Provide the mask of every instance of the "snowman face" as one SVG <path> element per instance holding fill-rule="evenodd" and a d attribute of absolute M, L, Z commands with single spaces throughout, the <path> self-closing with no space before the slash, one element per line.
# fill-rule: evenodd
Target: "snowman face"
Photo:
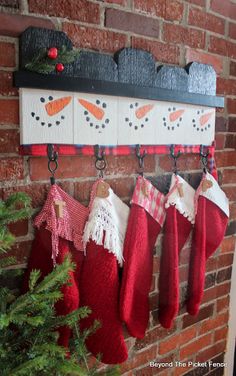
<path fill-rule="evenodd" d="M 143 128 L 147 125 L 148 125 L 149 119 L 148 114 L 149 116 L 149 112 L 153 109 L 154 105 L 150 104 L 140 105 L 139 102 L 134 102 L 129 105 L 130 113 L 130 115 L 125 117 L 125 123 L 131 128 L 137 131 L 138 129 Z"/>
<path fill-rule="evenodd" d="M 72 98 L 71 96 L 64 97 L 56 99 L 51 95 L 47 96 L 49 97 L 43 96 L 42 96 L 38 99 L 42 106 L 41 111 L 37 113 L 38 112 L 31 111 L 31 116 L 34 121 L 40 125 L 44 127 L 45 126 L 49 128 L 53 126 L 58 126 L 62 124 L 66 117 L 64 113 L 63 114 L 63 109 L 71 102 Z"/>
<path fill-rule="evenodd" d="M 184 114 L 185 110 L 181 109 L 177 109 L 177 107 L 168 107 L 168 111 L 166 115 L 164 117 L 163 115 L 162 122 L 163 126 L 169 131 L 174 131 L 175 129 L 180 127 L 183 119 L 182 115 Z"/>
<path fill-rule="evenodd" d="M 192 120 L 192 126 L 196 132 L 204 132 L 208 131 L 211 127 L 211 118 L 214 113 L 215 112 L 211 111 L 202 109 L 201 110 L 197 110 L 196 113 L 195 117 Z"/>
<path fill-rule="evenodd" d="M 110 121 L 109 116 L 106 116 L 106 110 L 108 105 L 105 101 L 98 99 L 96 99 L 96 103 L 93 103 L 87 100 L 83 99 L 78 99 L 79 104 L 84 108 L 83 114 L 84 120 L 88 126 L 96 131 L 97 131 L 100 135 L 104 129 L 109 126 Z"/>

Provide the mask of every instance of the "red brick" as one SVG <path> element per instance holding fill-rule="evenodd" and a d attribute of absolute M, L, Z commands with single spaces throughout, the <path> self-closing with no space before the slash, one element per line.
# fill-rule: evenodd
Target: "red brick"
<path fill-rule="evenodd" d="M 127 4 L 127 0 L 106 0 L 103 2 L 108 3 L 116 4 L 124 6 Z"/>
<path fill-rule="evenodd" d="M 158 294 L 156 293 L 154 293 L 150 295 L 149 298 L 149 303 L 150 311 L 156 310 L 158 307 Z"/>
<path fill-rule="evenodd" d="M 188 281 L 188 274 L 189 268 L 185 266 L 186 267 L 180 267 L 179 270 L 179 279 L 180 283 L 187 281 Z"/>
<path fill-rule="evenodd" d="M 236 76 L 236 62 L 235 61 L 231 61 L 230 64 L 230 75 L 232 76 Z"/>
<path fill-rule="evenodd" d="M 229 315 L 227 311 L 226 313 L 225 313 L 218 315 L 214 318 L 210 318 L 202 323 L 201 326 L 199 333 L 201 335 L 206 333 L 210 331 L 212 332 L 213 330 L 214 329 L 222 326 L 228 322 Z"/>
<path fill-rule="evenodd" d="M 126 35 L 106 30 L 103 30 L 86 27 L 81 26 L 69 23 L 63 23 L 63 31 L 67 33 L 69 37 L 76 46 L 81 48 L 85 48 L 107 52 L 115 52 L 120 49 L 126 47 L 127 39 Z"/>
<path fill-rule="evenodd" d="M 217 313 L 224 311 L 227 309 L 228 310 L 230 300 L 229 296 L 227 296 L 222 298 L 221 298 L 217 300 Z"/>
<path fill-rule="evenodd" d="M 216 151 L 215 155 L 216 157 L 216 164 L 218 168 L 221 167 L 226 167 L 235 166 L 236 164 L 236 151 L 223 151 L 225 152 L 220 151 Z"/>
<path fill-rule="evenodd" d="M 137 48 L 145 50 L 152 53 L 157 61 L 161 62 L 165 62 L 174 64 L 178 64 L 179 60 L 180 52 L 178 46 L 168 44 L 157 41 L 146 40 L 142 38 L 134 37 L 132 37 L 131 41 L 131 45 L 133 48 Z"/>
<path fill-rule="evenodd" d="M 135 348 L 136 350 L 140 350 L 156 342 L 158 337 L 159 340 L 164 339 L 172 334 L 176 331 L 176 325 L 175 323 L 171 329 L 166 329 L 159 325 L 156 327 L 150 330 L 145 333 L 145 337 L 142 339 L 137 339 L 135 344 Z"/>
<path fill-rule="evenodd" d="M 206 349 L 204 349 L 200 352 L 198 352 L 196 359 L 196 361 L 203 362 L 207 361 L 211 359 L 218 354 L 220 354 L 225 351 L 226 345 L 226 341 L 223 341 L 219 342 Z"/>
<path fill-rule="evenodd" d="M 70 0 L 69 2 L 66 0 L 29 0 L 29 11 L 34 13 L 71 19 L 80 21 L 85 22 L 98 24 L 100 21 L 100 9 L 99 5 L 90 2 L 86 0 Z"/>
<path fill-rule="evenodd" d="M 17 192 L 24 192 L 28 194 L 31 197 L 32 201 L 32 206 L 33 208 L 37 208 L 42 207 L 45 202 L 47 195 L 48 192 L 50 188 L 50 183 L 48 182 L 47 184 L 37 183 L 32 184 L 25 186 L 19 186 L 7 188 L 4 189 L 3 199 L 6 199 L 11 194 Z M 63 190 L 69 194 L 72 194 L 71 189 L 73 183 L 69 182 L 57 182 L 57 183 Z"/>
<path fill-rule="evenodd" d="M 228 98 L 227 101 L 227 105 L 228 113 L 231 114 L 236 114 L 236 99 L 234 98 L 235 99 L 231 98 Z"/>
<path fill-rule="evenodd" d="M 116 9 L 107 9 L 106 12 L 105 22 L 105 26 L 110 28 L 117 29 L 123 31 L 130 31 L 134 33 L 148 36 L 158 38 L 159 34 L 159 21 L 156 19 L 149 18 L 145 16 L 135 14 L 130 12 L 126 12 Z"/>
<path fill-rule="evenodd" d="M 211 52 L 221 55 L 233 58 L 236 58 L 236 44 L 233 43 L 225 39 L 213 36 L 210 36 L 210 42 L 208 50 Z"/>
<path fill-rule="evenodd" d="M 228 124 L 228 132 L 236 132 L 236 117 L 229 117 Z"/>
<path fill-rule="evenodd" d="M 227 119 L 221 116 L 216 116 L 216 121 L 215 126 L 216 132 L 226 132 L 227 126 Z"/>
<path fill-rule="evenodd" d="M 205 44 L 205 32 L 199 30 L 188 28 L 170 23 L 164 23 L 163 28 L 163 30 L 164 40 L 171 43 L 183 44 L 194 48 L 204 48 Z"/>
<path fill-rule="evenodd" d="M 127 156 L 106 156 L 107 166 L 105 170 L 105 176 L 117 174 L 127 175 L 132 174 L 136 172 L 138 168 L 138 164 L 137 159 L 135 155 L 131 155 Z M 151 172 L 156 169 L 155 168 L 155 156 L 153 155 L 147 155 L 145 158 L 145 168 L 144 166 L 145 172 Z"/>
<path fill-rule="evenodd" d="M 231 221 L 232 219 L 236 219 L 236 203 L 230 203 L 230 217 Z"/>
<path fill-rule="evenodd" d="M 19 132 L 16 130 L 6 130 L 0 129 L 0 153 L 15 153 L 18 151 L 20 139 L 19 136 Z"/>
<path fill-rule="evenodd" d="M 229 294 L 230 290 L 230 282 L 226 282 L 222 284 L 217 286 L 216 296 L 219 297 Z"/>
<path fill-rule="evenodd" d="M 200 321 L 204 320 L 209 317 L 213 314 L 213 304 L 208 305 L 208 306 L 201 308 L 197 316 L 195 316 L 185 315 L 183 318 L 183 328 L 185 328 L 194 324 Z"/>
<path fill-rule="evenodd" d="M 188 23 L 191 25 L 207 30 L 215 32 L 215 33 L 224 34 L 225 28 L 225 23 L 224 19 L 208 13 L 196 8 L 190 8 L 189 12 Z"/>
<path fill-rule="evenodd" d="M 223 189 L 226 195 L 230 201 L 236 201 L 236 190 L 235 186 L 224 186 Z"/>
<path fill-rule="evenodd" d="M 185 0 L 189 3 L 190 3 L 203 7 L 205 6 L 205 0 Z"/>
<path fill-rule="evenodd" d="M 153 259 L 153 273 L 155 274 L 159 272 L 160 270 L 160 257 L 156 256 L 154 256 Z"/>
<path fill-rule="evenodd" d="M 236 133 L 235 135 L 229 134 L 226 135 L 225 148 L 227 148 L 236 149 Z"/>
<path fill-rule="evenodd" d="M 0 95 L 13 96 L 19 95 L 18 94 L 18 90 L 17 88 L 13 86 L 13 76 L 12 72 L 0 71 Z"/>
<path fill-rule="evenodd" d="M 214 342 L 219 342 L 217 341 L 225 340 L 225 341 L 227 340 L 228 328 L 229 327 L 225 327 L 223 328 L 217 329 L 214 334 Z"/>
<path fill-rule="evenodd" d="M 186 64 L 187 64 L 194 61 L 195 62 L 197 62 L 205 64 L 211 64 L 217 73 L 220 74 L 223 70 L 223 57 L 219 56 L 212 55 L 208 53 L 204 52 L 203 52 L 189 48 L 186 48 L 186 55 L 185 53 Z"/>
<path fill-rule="evenodd" d="M 210 6 L 211 10 L 224 16 L 227 17 L 234 19 L 236 18 L 236 11 L 235 4 L 233 3 L 229 0 L 224 0 L 223 2 L 220 0 L 211 0 Z"/>
<path fill-rule="evenodd" d="M 28 231 L 28 220 L 24 220 L 20 221 L 16 222 L 18 223 L 13 223 L 8 226 L 9 227 L 9 231 L 16 237 L 23 236 L 27 235 Z"/>
<path fill-rule="evenodd" d="M 178 169 L 183 171 L 190 170 L 196 170 L 200 168 L 200 163 L 199 156 L 195 154 L 190 154 L 192 155 L 186 154 L 182 154 L 179 159 L 177 163 Z M 173 167 L 173 162 L 169 155 L 163 155 L 165 156 L 160 156 L 159 161 L 159 165 L 163 171 L 171 171 Z"/>
<path fill-rule="evenodd" d="M 21 15 L 14 14 L 0 13 L 0 33 L 1 35 L 5 35 L 13 37 L 17 37 L 27 28 L 31 26 L 37 27 L 41 27 L 49 29 L 54 29 L 55 27 L 52 21 L 48 19 L 45 19 L 36 17 Z"/>
<path fill-rule="evenodd" d="M 164 341 L 160 342 L 159 347 L 159 354 L 161 355 L 169 352 L 182 345 L 187 343 L 196 337 L 197 331 L 198 330 L 194 327 L 193 327 L 185 330 L 180 333 L 173 336 Z"/>
<path fill-rule="evenodd" d="M 141 365 L 151 361 L 151 360 L 155 360 L 157 351 L 157 346 L 156 344 L 147 349 L 135 354 L 132 358 L 124 363 L 121 364 L 120 367 L 121 374 L 133 369 L 135 369 L 141 366 Z"/>
<path fill-rule="evenodd" d="M 64 157 L 60 157 L 59 166 L 58 170 L 57 170 L 55 175 L 56 179 L 60 179 L 90 176 L 96 176 L 96 172 L 93 159 L 90 157 L 75 156 L 71 157 L 66 157 L 62 156 Z M 46 180 L 50 178 L 50 173 L 47 168 L 47 159 L 43 157 L 30 158 L 30 177 L 32 181 Z"/>
<path fill-rule="evenodd" d="M 189 344 L 185 346 L 180 349 L 180 359 L 184 359 L 189 357 L 191 355 L 199 352 L 201 349 L 210 345 L 212 340 L 212 334 L 208 334 L 200 338 L 196 338 L 196 340 L 190 344 Z"/>
<path fill-rule="evenodd" d="M 220 254 L 218 260 L 218 268 L 221 268 L 232 265 L 233 261 L 233 254 L 227 253 L 229 254 Z"/>
<path fill-rule="evenodd" d="M 8 8 L 17 9 L 19 8 L 19 0 L 0 0 L 0 6 L 3 6 Z"/>
<path fill-rule="evenodd" d="M 217 295 L 217 288 L 215 287 L 211 287 L 213 288 L 210 288 L 206 290 L 204 290 L 204 294 L 202 300 L 202 304 L 212 302 L 210 301 L 214 301 Z"/>
<path fill-rule="evenodd" d="M 227 79 L 219 77 L 217 79 L 217 94 L 232 95 L 236 95 L 236 80 L 234 79 Z"/>
<path fill-rule="evenodd" d="M 189 265 L 190 255 L 190 253 L 191 249 L 187 248 L 185 248 L 181 250 L 180 257 L 180 262 L 179 260 L 180 265 L 185 265 L 185 264 Z"/>
<path fill-rule="evenodd" d="M 0 181 L 3 181 L 19 179 L 23 179 L 23 158 L 1 158 L 0 161 Z"/>
<path fill-rule="evenodd" d="M 0 124 L 13 124 L 18 125 L 19 123 L 19 101 L 15 99 L 0 99 Z"/>
<path fill-rule="evenodd" d="M 225 144 L 225 136 L 224 134 L 216 133 L 215 138 L 216 149 L 219 150 L 223 149 Z"/>
<path fill-rule="evenodd" d="M 234 23 L 229 23 L 229 31 L 228 33 L 229 37 L 235 40 L 236 38 L 236 24 Z"/>
<path fill-rule="evenodd" d="M 207 260 L 206 265 L 206 272 L 209 272 L 214 270 L 217 269 L 218 263 L 218 259 L 215 257 L 211 257 Z"/>
<path fill-rule="evenodd" d="M 15 67 L 16 63 L 15 52 L 15 45 L 12 43 L 6 42 L 2 42 L 1 40 L 0 45 L 0 52 L 1 50 L 0 59 L 0 66 L 5 67 Z"/>
<path fill-rule="evenodd" d="M 167 20 L 174 21 L 179 21 L 182 19 L 183 13 L 183 5 L 180 1 L 172 0 L 162 0 L 158 1 L 152 0 L 147 1 L 145 0 L 135 0 L 134 2 L 134 6 L 136 10 L 144 12 L 149 14 L 153 16 L 161 17 Z"/>
<path fill-rule="evenodd" d="M 166 357 L 160 359 L 158 358 L 157 362 L 160 364 L 166 364 L 166 367 L 162 367 L 158 368 L 154 367 L 153 368 L 148 365 L 140 369 L 135 371 L 135 376 L 153 376 L 159 374 L 161 375 L 159 376 L 169 376 L 170 369 L 167 365 L 176 360 L 175 355 L 176 354 L 171 354 Z M 129 376 L 134 376 L 134 373 L 133 373 Z M 149 359 L 152 360 L 157 361 L 154 359 Z"/>
<path fill-rule="evenodd" d="M 231 279 L 232 271 L 232 267 L 227 267 L 229 268 L 222 269 L 217 272 L 217 283 L 223 283 L 221 282 L 226 281 Z"/>
<path fill-rule="evenodd" d="M 221 244 L 221 253 L 233 253 L 235 249 L 236 242 L 236 238 L 234 235 L 223 239 L 222 243 Z"/>

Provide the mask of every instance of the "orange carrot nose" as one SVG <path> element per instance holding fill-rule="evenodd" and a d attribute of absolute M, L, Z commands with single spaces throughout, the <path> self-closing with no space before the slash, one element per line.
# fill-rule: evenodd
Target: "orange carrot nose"
<path fill-rule="evenodd" d="M 69 104 L 72 98 L 71 96 L 67 97 L 64 97 L 53 101 L 46 104 L 45 107 L 46 110 L 48 115 L 51 116 L 52 116 L 58 113 Z"/>
<path fill-rule="evenodd" d="M 145 105 L 139 108 L 135 111 L 136 117 L 139 119 L 143 118 L 147 113 L 151 111 L 154 106 L 155 105 Z"/>
<path fill-rule="evenodd" d="M 200 117 L 200 125 L 203 126 L 210 118 L 213 114 L 213 112 L 205 114 Z"/>
<path fill-rule="evenodd" d="M 92 103 L 87 101 L 83 99 L 78 99 L 78 102 L 88 111 L 98 120 L 102 120 L 104 116 L 104 112 L 103 110 Z"/>
<path fill-rule="evenodd" d="M 170 113 L 169 118 L 171 122 L 175 121 L 186 111 L 184 110 L 177 110 L 177 111 Z"/>

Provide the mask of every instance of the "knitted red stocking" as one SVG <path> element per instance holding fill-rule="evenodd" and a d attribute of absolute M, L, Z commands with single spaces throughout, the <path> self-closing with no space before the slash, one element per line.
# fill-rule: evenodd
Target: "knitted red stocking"
<path fill-rule="evenodd" d="M 208 172 L 203 178 L 199 188 L 196 193 L 197 211 L 193 233 L 189 275 L 187 310 L 191 315 L 195 315 L 198 313 L 204 290 L 206 261 L 215 251 L 219 246 L 223 239 L 228 220 L 229 212 L 229 207 L 227 198 L 212 175 L 211 176 Z"/>
<path fill-rule="evenodd" d="M 124 266 L 122 278 L 122 283 L 120 295 L 120 312 L 121 318 L 125 323 L 130 334 L 134 337 L 139 338 L 143 338 L 148 325 L 149 317 L 149 302 L 148 297 L 150 290 L 152 278 L 153 264 L 153 250 L 155 242 L 163 224 L 165 215 L 164 204 L 164 195 L 157 190 L 150 182 L 142 177 L 138 177 L 134 193 L 132 199 L 132 203 L 124 245 Z"/>
<path fill-rule="evenodd" d="M 170 328 L 176 315 L 177 315 L 179 307 L 179 274 L 178 270 L 179 254 L 182 248 L 189 237 L 194 219 L 194 189 L 185 181 L 179 176 L 173 175 L 169 194 L 167 196 L 166 209 L 166 219 L 164 227 L 163 250 L 162 249 L 161 259 L 159 281 L 159 320 L 162 326 L 166 328 Z"/>
<path fill-rule="evenodd" d="M 92 313 L 88 318 L 81 320 L 80 325 L 82 330 L 90 327 L 95 319 L 100 320 L 101 327 L 86 340 L 87 347 L 94 356 L 101 355 L 101 362 L 108 364 L 117 364 L 125 361 L 128 355 L 122 331 L 122 323 L 119 316 L 119 287 L 118 262 L 122 264 L 123 245 L 129 212 L 129 208 L 110 189 L 107 193 L 108 197 L 104 198 L 96 197 L 92 202 L 90 215 L 84 231 L 84 239 L 86 246 L 86 254 L 80 280 L 80 304 L 91 308 Z M 96 190 L 96 184 L 92 190 Z"/>
<path fill-rule="evenodd" d="M 43 227 L 36 231 L 36 235 L 32 245 L 31 253 L 29 258 L 27 270 L 24 277 L 23 288 L 24 293 L 28 290 L 28 285 L 30 273 L 34 268 L 40 270 L 41 274 L 40 281 L 53 270 L 52 249 L 51 233 Z M 63 298 L 58 301 L 55 305 L 57 315 L 65 315 L 78 308 L 79 300 L 79 293 L 77 284 L 74 273 L 70 272 L 70 277 L 69 281 L 70 285 L 67 284 L 62 286 L 61 290 L 63 294 Z M 70 251 L 69 247 L 69 243 L 66 239 L 59 238 L 59 242 L 58 246 L 59 252 L 56 262 L 59 264 L 63 262 L 64 258 Z M 71 334 L 71 329 L 65 326 L 58 329 L 59 335 L 58 344 L 63 346 L 68 347 L 69 341 Z M 77 265 L 76 275 L 78 275 L 79 266 Z M 75 251 L 82 256 L 83 256 L 82 252 Z"/>

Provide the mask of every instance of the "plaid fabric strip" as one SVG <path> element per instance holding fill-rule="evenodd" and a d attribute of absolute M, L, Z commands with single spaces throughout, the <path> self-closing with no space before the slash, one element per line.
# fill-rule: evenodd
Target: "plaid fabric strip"
<path fill-rule="evenodd" d="M 132 198 L 131 203 L 136 204 L 144 208 L 162 227 L 165 219 L 165 196 L 160 192 L 147 180 L 143 177 L 139 176 L 138 178 Z"/>
<path fill-rule="evenodd" d="M 55 150 L 58 152 L 59 156 L 66 156 L 81 155 L 94 156 L 94 147 L 85 145 L 55 145 Z M 40 145 L 37 144 L 33 145 L 21 145 L 18 152 L 22 155 L 39 156 L 47 156 L 47 145 Z M 135 154 L 136 150 L 136 145 L 129 146 L 116 146 L 118 147 L 110 146 L 100 146 L 105 151 L 105 155 L 128 155 Z M 145 150 L 147 154 L 170 154 L 170 145 L 145 145 L 140 147 L 140 151 L 141 153 Z M 215 147 L 214 143 L 210 146 L 204 146 L 203 150 L 204 153 L 209 152 L 208 157 L 208 168 L 211 174 L 217 179 L 217 175 L 215 161 L 214 157 Z M 184 154 L 199 154 L 200 149 L 200 145 L 175 145 L 174 150 L 175 154 L 179 151 Z"/>

